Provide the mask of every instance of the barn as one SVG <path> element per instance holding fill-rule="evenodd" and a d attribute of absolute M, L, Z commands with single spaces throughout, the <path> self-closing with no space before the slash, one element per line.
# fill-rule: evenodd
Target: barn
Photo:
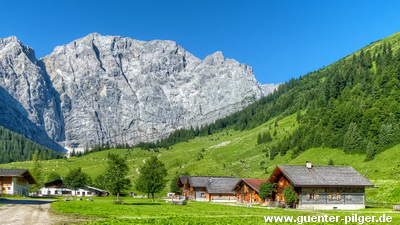
<path fill-rule="evenodd" d="M 304 165 L 277 165 L 269 179 L 269 182 L 277 184 L 276 190 L 271 199 L 276 205 L 285 204 L 285 198 L 283 192 L 286 186 L 292 185 L 296 193 L 299 197 L 297 204 L 297 208 L 302 209 L 350 209 L 352 210 L 365 208 L 365 188 L 374 186 L 371 182 L 362 175 L 351 166 L 313 166 L 309 161 Z"/>
<path fill-rule="evenodd" d="M 236 193 L 237 201 L 237 203 L 252 204 L 262 204 L 263 202 L 261 198 L 259 196 L 260 187 L 261 183 L 268 182 L 268 180 L 266 179 L 260 179 L 242 178 L 236 185 L 234 189 Z"/>
<path fill-rule="evenodd" d="M 184 197 L 188 200 L 203 201 L 226 202 L 236 202 L 236 198 L 234 188 L 240 179 L 239 178 L 218 176 L 180 176 L 178 180 L 177 186 L 181 188 L 181 192 Z"/>

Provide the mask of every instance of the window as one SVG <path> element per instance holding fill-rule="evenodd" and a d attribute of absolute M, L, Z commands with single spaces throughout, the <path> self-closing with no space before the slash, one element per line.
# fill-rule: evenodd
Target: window
<path fill-rule="evenodd" d="M 342 197 L 343 196 L 339 193 L 329 193 L 328 196 L 328 200 L 333 201 L 340 201 Z"/>
<path fill-rule="evenodd" d="M 307 193 L 306 198 L 308 200 L 318 200 L 319 198 L 319 194 L 317 193 Z"/>
<path fill-rule="evenodd" d="M 200 197 L 204 198 L 205 197 L 205 193 L 200 193 Z"/>
<path fill-rule="evenodd" d="M 55 194 L 58 194 L 58 192 L 59 191 L 55 190 Z"/>
<path fill-rule="evenodd" d="M 220 194 L 219 197 L 222 197 L 222 194 Z"/>

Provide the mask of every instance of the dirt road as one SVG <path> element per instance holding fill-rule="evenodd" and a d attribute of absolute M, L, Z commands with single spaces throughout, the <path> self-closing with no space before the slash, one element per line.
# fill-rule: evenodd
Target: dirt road
<path fill-rule="evenodd" d="M 54 200 L 19 200 L 1 199 L 0 197 L 0 204 L 8 204 L 0 207 L 0 212 L 1 224 L 14 225 L 50 225 L 60 223 L 63 219 L 54 215 L 50 215 L 49 211 L 50 209 L 50 203 Z"/>

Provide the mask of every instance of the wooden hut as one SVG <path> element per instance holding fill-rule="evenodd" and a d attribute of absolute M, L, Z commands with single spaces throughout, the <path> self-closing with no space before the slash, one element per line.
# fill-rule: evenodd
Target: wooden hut
<path fill-rule="evenodd" d="M 291 184 L 299 197 L 297 207 L 301 209 L 361 209 L 365 208 L 365 187 L 373 187 L 372 183 L 358 172 L 352 166 L 313 166 L 310 161 L 305 165 L 277 165 L 269 179 L 270 183 L 277 183 L 277 192 L 273 194 L 272 199 L 277 204 L 285 204 L 285 198 L 283 192 L 286 186 Z"/>
<path fill-rule="evenodd" d="M 188 200 L 203 201 L 228 202 L 236 202 L 236 198 L 235 193 L 233 189 L 237 183 L 241 179 L 232 177 L 212 176 L 180 176 L 177 186 L 181 188 L 181 192 L 184 197 Z"/>
<path fill-rule="evenodd" d="M 268 182 L 268 180 L 266 179 L 256 179 L 244 178 L 246 179 L 241 179 L 236 185 L 234 189 L 236 193 L 237 203 L 252 204 L 262 204 L 263 202 L 261 198 L 259 196 L 260 187 L 261 183 Z"/>

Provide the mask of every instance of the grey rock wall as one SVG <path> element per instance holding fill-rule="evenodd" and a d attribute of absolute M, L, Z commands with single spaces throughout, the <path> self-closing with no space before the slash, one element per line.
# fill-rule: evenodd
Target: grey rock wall
<path fill-rule="evenodd" d="M 63 46 L 56 47 L 52 53 L 38 61 L 35 57 L 32 49 L 23 45 L 14 37 L 0 39 L 0 85 L 18 101 L 27 112 L 27 117 L 53 140 L 66 147 L 83 147 L 103 143 L 126 143 L 133 144 L 144 141 L 154 141 L 166 136 L 176 129 L 200 126 L 214 121 L 241 109 L 250 103 L 274 90 L 276 85 L 262 85 L 256 81 L 251 67 L 239 63 L 232 59 L 226 59 L 219 51 L 200 60 L 172 41 L 164 41 L 158 40 L 147 42 L 115 36 L 104 36 L 94 33 Z"/>

